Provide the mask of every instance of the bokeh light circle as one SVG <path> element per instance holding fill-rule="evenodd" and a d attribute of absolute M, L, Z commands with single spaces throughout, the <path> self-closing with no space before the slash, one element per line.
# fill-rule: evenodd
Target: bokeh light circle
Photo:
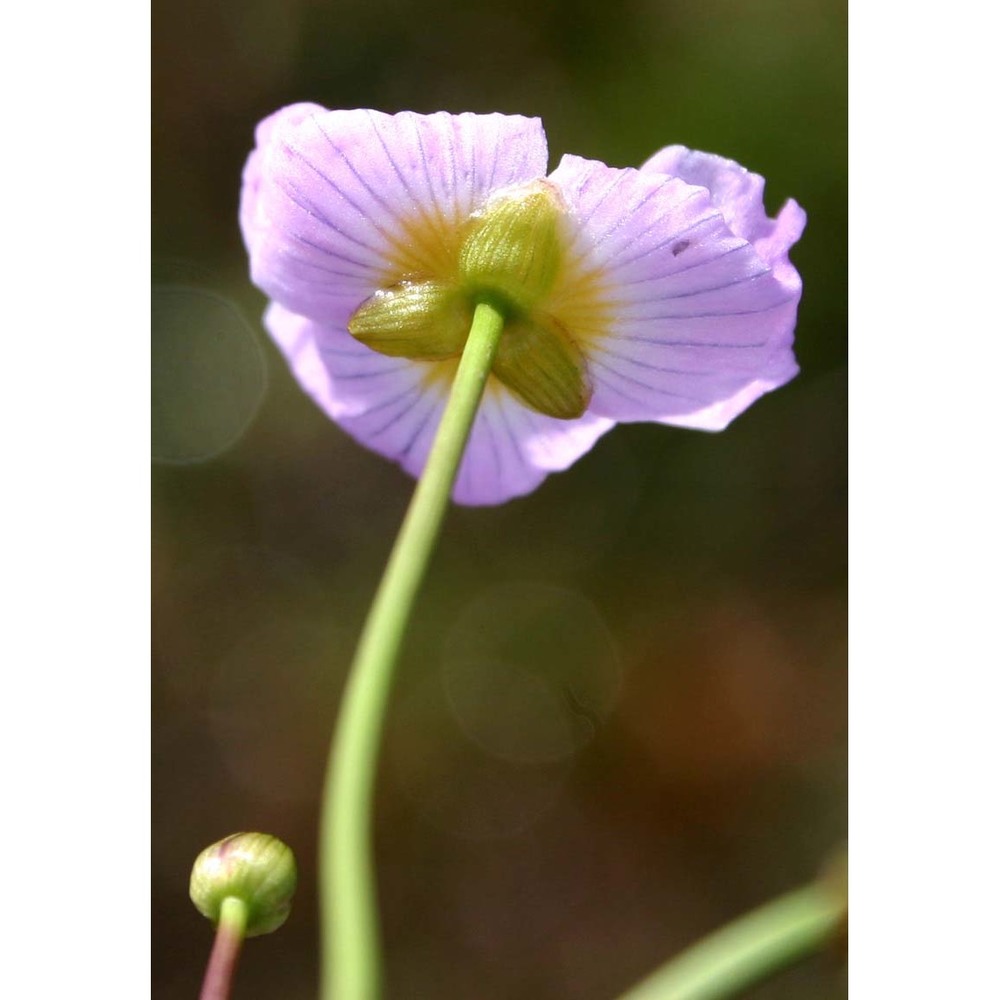
<path fill-rule="evenodd" d="M 471 840 L 490 840 L 517 837 L 532 827 L 558 802 L 572 765 L 568 759 L 533 765 L 509 762 L 485 751 L 461 731 L 435 677 L 422 678 L 398 703 L 389 732 L 388 757 L 398 785 L 426 822 L 456 838 Z"/>
<path fill-rule="evenodd" d="M 560 587 L 530 582 L 514 582 L 492 588 L 472 602 L 455 623 L 445 646 L 442 677 L 452 714 L 467 737 L 488 754 L 513 763 L 542 764 L 570 757 L 590 741 L 615 704 L 620 684 L 619 660 L 610 632 L 596 607 L 583 594 Z"/>
<path fill-rule="evenodd" d="M 180 285 L 158 285 L 152 290 L 152 338 L 151 425 L 152 458 L 159 463 L 180 464 L 203 462 L 222 454 L 238 441 L 252 421 L 267 391 L 267 372 L 265 356 L 256 335 L 234 304 L 216 294 L 202 289 Z"/>

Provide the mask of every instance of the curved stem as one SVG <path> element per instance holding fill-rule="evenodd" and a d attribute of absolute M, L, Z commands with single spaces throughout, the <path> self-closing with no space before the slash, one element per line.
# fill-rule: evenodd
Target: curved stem
<path fill-rule="evenodd" d="M 215 940 L 201 989 L 200 1000 L 225 1000 L 229 997 L 241 947 L 244 939 L 248 916 L 247 906 L 242 900 L 235 897 L 228 897 L 222 901 Z"/>
<path fill-rule="evenodd" d="M 719 1000 L 736 996 L 757 982 L 829 944 L 839 930 L 846 915 L 846 903 L 829 885 L 819 881 L 780 897 L 740 918 L 692 946 L 624 995 L 619 1000 Z"/>
<path fill-rule="evenodd" d="M 365 625 L 342 699 L 338 722 L 331 749 L 324 791 L 320 849 L 321 898 L 323 922 L 322 996 L 328 1000 L 376 1000 L 380 991 L 380 968 L 376 892 L 371 849 L 371 809 L 382 725 L 397 656 L 414 600 L 432 552 L 503 327 L 503 315 L 489 304 L 478 305 L 448 401 L 425 468 L 396 541 Z"/>

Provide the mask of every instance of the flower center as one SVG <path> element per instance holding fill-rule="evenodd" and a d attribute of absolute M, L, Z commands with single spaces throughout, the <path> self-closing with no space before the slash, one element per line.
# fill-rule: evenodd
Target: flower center
<path fill-rule="evenodd" d="M 537 181 L 496 197 L 466 224 L 453 266 L 431 278 L 413 275 L 375 293 L 352 316 L 347 327 L 352 335 L 378 353 L 431 362 L 457 357 L 464 348 L 476 303 L 488 300 L 506 316 L 506 323 L 492 370 L 493 376 L 533 409 L 550 416 L 569 419 L 583 415 L 592 394 L 584 356 L 564 326 L 544 308 L 565 264 L 566 211 L 559 192 L 547 181 Z"/>

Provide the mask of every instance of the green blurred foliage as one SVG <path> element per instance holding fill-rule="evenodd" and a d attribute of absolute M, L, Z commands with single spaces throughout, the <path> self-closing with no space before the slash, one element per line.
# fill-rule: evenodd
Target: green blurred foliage
<path fill-rule="evenodd" d="M 245 999 L 316 995 L 315 830 L 326 743 L 356 635 L 412 487 L 404 473 L 353 443 L 300 392 L 258 324 L 265 300 L 249 283 L 236 220 L 239 177 L 256 121 L 288 101 L 395 110 L 506 111 L 543 117 L 554 163 L 564 151 L 629 166 L 674 141 L 730 156 L 767 177 L 769 209 L 793 195 L 810 213 L 805 237 L 792 254 L 806 284 L 796 342 L 803 374 L 716 436 L 641 424 L 618 428 L 567 473 L 552 477 L 533 495 L 496 508 L 451 513 L 404 655 L 388 728 L 378 800 L 377 847 L 391 999 L 447 997 L 609 999 L 703 932 L 809 877 L 845 836 L 846 555 L 846 4 L 841 0 L 656 0 L 414 4 L 404 0 L 157 0 L 154 9 L 154 282 L 199 302 L 229 303 L 224 328 L 205 311 L 197 382 L 153 372 L 157 404 L 184 406 L 183 431 L 207 419 L 211 446 L 154 466 L 153 993 L 164 1000 L 195 996 L 211 936 L 187 898 L 187 872 L 202 847 L 237 828 L 269 830 L 292 846 L 301 864 L 301 889 L 287 926 L 247 947 L 236 995 Z M 832 956 L 811 962 L 753 991 L 758 1000 L 843 997 L 844 974 Z M 219 403 L 191 416 L 192 395 L 202 383 L 219 387 Z M 575 614 L 593 646 L 585 657 L 571 627 Z"/>

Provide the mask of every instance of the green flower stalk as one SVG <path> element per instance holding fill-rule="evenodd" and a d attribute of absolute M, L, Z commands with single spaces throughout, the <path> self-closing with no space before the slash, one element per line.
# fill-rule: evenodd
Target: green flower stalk
<path fill-rule="evenodd" d="M 321 875 L 326 944 L 323 953 L 323 995 L 330 1000 L 375 1000 L 381 991 L 381 968 L 374 870 L 371 852 L 372 801 L 381 732 L 396 661 L 412 608 L 446 510 L 452 486 L 504 327 L 504 315 L 488 303 L 480 303 L 476 309 L 452 391 L 425 470 L 415 492 L 367 620 L 344 693 L 328 765 L 321 833 Z"/>

